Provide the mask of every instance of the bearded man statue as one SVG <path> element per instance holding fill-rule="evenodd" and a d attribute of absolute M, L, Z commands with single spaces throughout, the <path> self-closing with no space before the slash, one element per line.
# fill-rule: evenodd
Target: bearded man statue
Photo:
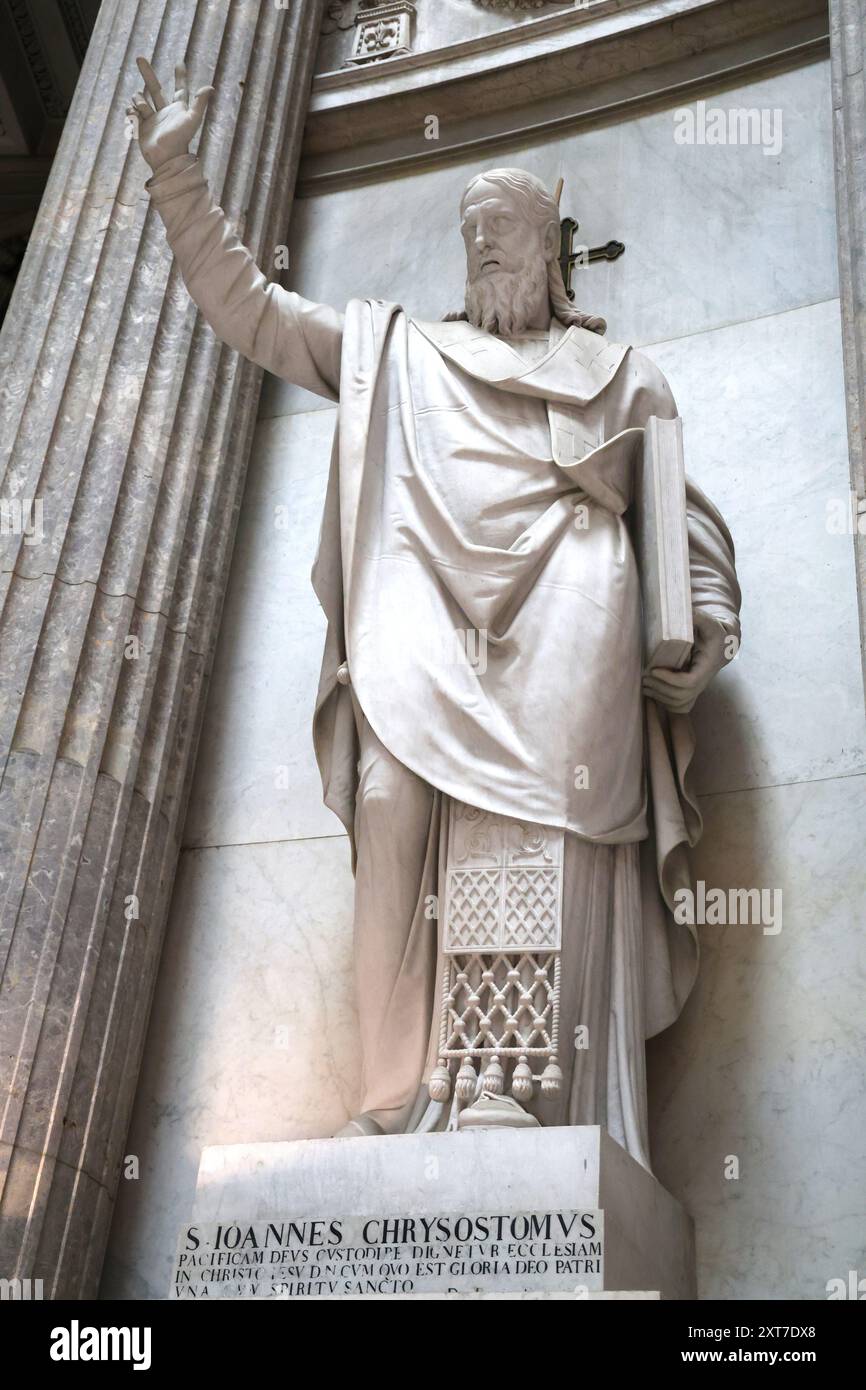
<path fill-rule="evenodd" d="M 531 856 L 557 883 L 559 1082 L 515 1107 L 532 1124 L 602 1126 L 639 1161 L 649 1166 L 644 1040 L 674 1022 L 694 981 L 698 961 L 694 930 L 673 918 L 674 893 L 690 884 L 687 851 L 701 831 L 689 774 L 695 744 L 688 711 L 739 641 L 739 596 L 731 538 L 719 513 L 691 482 L 686 489 L 694 644 L 685 670 L 643 670 L 640 578 L 631 533 L 635 463 L 648 419 L 678 413 L 665 379 L 647 355 L 605 338 L 606 324 L 571 305 L 558 263 L 560 235 L 557 202 L 533 173 L 495 168 L 470 180 L 459 207 L 467 265 L 465 312 L 436 323 L 411 318 L 398 304 L 358 298 L 341 313 L 267 281 L 216 205 L 189 142 L 203 118 L 209 89 L 189 101 L 182 67 L 170 102 L 147 63 L 140 64 L 148 93 L 134 97 L 141 151 L 154 172 L 147 185 L 192 298 L 219 338 L 269 371 L 340 405 L 314 585 L 329 622 L 313 727 L 325 800 L 346 827 L 355 871 L 354 938 L 364 1082 L 358 1112 L 343 1134 L 398 1133 L 453 1125 L 455 1111 L 441 1098 L 439 986 L 444 974 L 441 905 L 460 864 Z"/>

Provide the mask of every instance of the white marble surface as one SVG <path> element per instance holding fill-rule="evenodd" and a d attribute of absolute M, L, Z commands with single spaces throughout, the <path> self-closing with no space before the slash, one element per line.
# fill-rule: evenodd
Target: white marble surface
<path fill-rule="evenodd" d="M 689 1297 L 693 1290 L 692 1222 L 656 1180 L 597 1126 L 571 1126 L 528 1130 L 505 1129 L 292 1143 L 219 1146 L 204 1149 L 188 1223 L 290 1220 L 347 1216 L 390 1217 L 584 1210 L 604 1210 L 604 1287 L 608 1289 L 659 1288 L 663 1297 Z"/>
<path fill-rule="evenodd" d="M 260 422 L 256 437 L 238 533 L 202 737 L 208 756 L 199 758 L 184 833 L 187 846 L 225 845 L 343 833 L 339 820 L 322 804 L 321 782 L 312 747 L 312 721 L 326 624 L 310 582 L 324 499 L 336 413 L 333 409 Z M 285 530 L 275 526 L 276 515 L 286 518 Z"/>
<path fill-rule="evenodd" d="M 516 146 L 389 182 L 301 200 L 296 204 L 290 236 L 291 268 L 287 284 L 308 298 L 343 307 L 349 298 L 369 296 L 398 301 L 419 318 L 435 319 L 462 305 L 466 263 L 458 223 L 459 199 L 470 176 L 486 164 L 523 166 L 553 186 L 560 175 L 566 178 L 561 210 L 579 219 L 578 241 L 593 246 L 618 238 L 628 249 L 615 263 L 595 263 L 574 274 L 579 306 L 606 316 L 612 339 L 640 344 L 661 341 L 835 297 L 837 281 L 828 63 L 821 62 L 706 97 L 709 105 L 781 109 L 784 141 L 779 156 L 767 156 L 759 146 L 687 146 L 674 143 L 674 106 L 628 121 L 568 135 L 546 145 Z M 325 405 L 313 396 L 270 379 L 266 384 L 261 413 L 273 415 Z"/>
<path fill-rule="evenodd" d="M 597 1209 L 601 1204 L 602 1156 L 608 1157 L 613 1141 L 596 1126 L 541 1129 L 465 1130 L 461 1132 L 386 1136 L 363 1139 L 326 1139 L 287 1143 L 218 1145 L 203 1150 L 189 1221 L 205 1223 L 226 1220 L 264 1221 L 284 1212 L 293 1220 L 319 1215 L 324 1208 L 336 1215 L 365 1211 L 371 1217 L 419 1214 L 434 1211 L 456 1215 L 501 1207 L 504 1212 L 536 1209 L 542 1191 L 546 1209 Z M 625 1166 L 635 1193 L 656 1183 L 632 1159 Z"/>
<path fill-rule="evenodd" d="M 682 415 L 687 470 L 722 511 L 734 538 L 743 597 L 741 654 L 699 701 L 695 716 L 698 739 L 695 782 L 700 793 L 815 779 L 866 771 L 866 752 L 852 537 L 827 531 L 828 501 L 848 497 L 849 480 L 838 303 L 832 301 L 648 347 L 647 352 L 667 375 Z"/>
<path fill-rule="evenodd" d="M 140 1180 L 121 1182 L 103 1291 L 109 1297 L 164 1298 L 178 1233 L 191 1208 L 201 1150 L 210 1144 L 329 1135 L 342 1126 L 357 1106 L 358 1058 L 351 961 L 351 877 L 348 842 L 342 838 L 182 852 L 128 1150 L 141 1159 Z"/>
<path fill-rule="evenodd" d="M 866 1267 L 866 1189 L 863 1178 L 866 1149 L 866 946 L 862 926 L 866 871 L 862 831 L 866 818 L 866 777 L 856 776 L 703 798 L 707 834 L 694 862 L 697 874 L 709 885 L 782 888 L 784 926 L 776 936 L 748 926 L 701 928 L 702 962 L 697 985 L 678 1023 L 649 1046 L 652 1153 L 656 1175 L 684 1204 L 696 1219 L 700 1297 L 712 1299 L 824 1299 L 826 1281 Z M 726 1156 L 739 1157 L 740 1179 L 725 1179 Z"/>

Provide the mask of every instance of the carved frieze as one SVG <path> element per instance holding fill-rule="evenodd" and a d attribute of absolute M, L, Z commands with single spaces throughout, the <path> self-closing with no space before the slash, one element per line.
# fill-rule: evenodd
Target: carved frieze
<path fill-rule="evenodd" d="M 409 1 L 393 0 L 391 3 L 362 3 L 355 18 L 356 32 L 349 64 L 364 64 L 411 53 L 412 27 L 416 9 Z"/>

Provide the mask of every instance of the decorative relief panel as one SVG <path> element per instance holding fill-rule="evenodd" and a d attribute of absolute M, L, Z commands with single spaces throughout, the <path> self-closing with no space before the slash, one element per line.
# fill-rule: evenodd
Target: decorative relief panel
<path fill-rule="evenodd" d="M 443 966 L 438 1064 L 430 1079 L 431 1099 L 445 1102 L 453 1093 L 455 1110 L 481 1093 L 500 1094 L 508 1084 L 516 1101 L 530 1100 L 540 1079 L 543 1094 L 555 1094 L 562 1078 L 557 1061 L 564 836 L 563 830 L 500 816 L 446 798 L 447 832 L 446 891 L 442 936 Z M 531 1063 L 546 1063 L 540 1077 L 532 1071 Z M 452 1083 L 452 1069 L 460 1066 Z"/>
<path fill-rule="evenodd" d="M 450 804 L 444 937 L 444 951 L 526 949 L 559 949 L 561 940 L 561 918 L 563 831 L 529 822 L 521 822 L 454 802 Z"/>
<path fill-rule="evenodd" d="M 416 11 L 413 3 L 393 1 L 392 3 L 361 4 L 355 19 L 356 32 L 349 64 L 367 63 L 411 53 L 412 25 Z"/>

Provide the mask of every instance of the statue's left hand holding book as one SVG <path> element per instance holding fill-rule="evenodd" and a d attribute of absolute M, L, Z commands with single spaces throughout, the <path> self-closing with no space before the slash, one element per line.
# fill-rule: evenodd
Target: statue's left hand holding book
<path fill-rule="evenodd" d="M 689 541 L 687 486 L 683 447 L 683 423 L 680 416 L 668 419 L 651 416 L 646 423 L 642 455 L 635 487 L 634 533 L 641 578 L 646 673 L 643 684 L 644 693 L 674 712 L 689 713 L 697 697 L 736 650 L 739 629 L 693 606 Z"/>

